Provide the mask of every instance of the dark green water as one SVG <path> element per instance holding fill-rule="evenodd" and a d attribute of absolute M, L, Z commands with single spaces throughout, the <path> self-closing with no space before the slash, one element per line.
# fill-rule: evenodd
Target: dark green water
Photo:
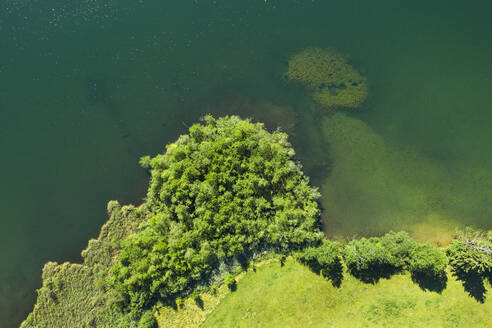
<path fill-rule="evenodd" d="M 87 0 L 0 0 L 0 180 L 1 227 L 0 232 L 0 327 L 16 327 L 31 309 L 40 283 L 41 268 L 46 261 L 77 261 L 89 238 L 95 237 L 106 218 L 105 203 L 112 198 L 124 203 L 140 203 L 145 195 L 147 177 L 137 164 L 140 155 L 157 153 L 207 111 L 218 114 L 235 113 L 266 120 L 270 129 L 282 124 L 290 115 L 265 116 L 268 110 L 291 111 L 295 147 L 315 185 L 321 186 L 326 234 L 370 234 L 392 229 L 410 229 L 417 224 L 472 224 L 486 228 L 492 227 L 492 96 L 492 39 L 490 19 L 492 4 L 488 1 L 397 1 L 191 0 L 169 1 Z M 369 100 L 361 111 L 332 115 L 314 106 L 303 89 L 282 82 L 289 56 L 308 46 L 331 47 L 351 56 L 353 64 L 367 75 L 371 85 Z"/>

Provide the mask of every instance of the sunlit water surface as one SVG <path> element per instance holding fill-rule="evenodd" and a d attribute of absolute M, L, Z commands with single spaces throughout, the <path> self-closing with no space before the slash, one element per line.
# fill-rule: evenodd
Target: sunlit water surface
<path fill-rule="evenodd" d="M 328 236 L 374 235 L 392 229 L 406 229 L 423 239 L 440 240 L 458 225 L 469 224 L 491 229 L 492 169 L 492 96 L 492 39 L 490 18 L 492 7 L 489 1 L 432 1 L 304 1 L 284 0 L 218 1 L 206 0 L 156 1 L 100 0 L 69 1 L 0 0 L 0 180 L 1 227 L 0 232 L 0 327 L 16 327 L 32 308 L 45 261 L 80 261 L 79 253 L 106 220 L 105 203 L 111 199 L 139 205 L 145 195 L 148 178 L 137 163 L 140 156 L 159 152 L 206 112 L 222 115 L 234 113 L 264 121 L 271 130 L 281 125 L 290 134 L 298 155 L 314 184 L 321 188 L 324 226 Z M 361 110 L 330 113 L 314 104 L 303 88 L 287 84 L 282 78 L 289 56 L 309 46 L 329 47 L 350 55 L 353 64 L 370 80 L 370 97 Z"/>

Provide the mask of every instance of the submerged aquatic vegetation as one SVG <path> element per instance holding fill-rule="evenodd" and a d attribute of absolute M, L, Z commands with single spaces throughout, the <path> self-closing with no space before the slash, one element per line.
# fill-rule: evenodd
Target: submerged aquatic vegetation
<path fill-rule="evenodd" d="M 449 232 L 455 222 L 467 223 L 472 214 L 483 215 L 477 209 L 483 208 L 484 200 L 492 196 L 492 189 L 483 189 L 488 184 L 478 184 L 473 181 L 469 181 L 466 172 L 443 170 L 439 162 L 429 158 L 409 147 L 398 146 L 383 138 L 381 134 L 363 121 L 340 112 L 321 118 L 322 123 L 318 134 L 312 133 L 327 144 L 331 160 L 329 175 L 321 183 L 321 187 L 324 224 L 325 230 L 329 235 L 359 233 L 371 236 L 389 230 L 410 230 L 418 240 L 444 246 L 451 241 Z M 426 229 L 426 234 L 422 233 L 421 229 Z M 434 227 L 432 231 L 427 227 Z"/>
<path fill-rule="evenodd" d="M 307 87 L 315 100 L 328 109 L 340 107 L 347 108 L 357 108 L 366 100 L 368 93 L 367 79 L 360 74 L 349 62 L 347 57 L 332 50 L 316 48 L 308 48 L 292 57 L 288 63 L 288 70 L 285 76 L 288 81 L 301 83 Z"/>

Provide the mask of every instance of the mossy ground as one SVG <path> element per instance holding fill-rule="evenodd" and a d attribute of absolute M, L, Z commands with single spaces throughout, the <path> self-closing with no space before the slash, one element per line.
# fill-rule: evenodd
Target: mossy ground
<path fill-rule="evenodd" d="M 423 291 L 413 283 L 408 275 L 397 275 L 388 280 L 382 280 L 375 285 L 365 284 L 346 274 L 341 288 L 334 288 L 332 284 L 292 259 L 288 259 L 283 268 L 277 261 L 258 267 L 256 272 L 249 271 L 238 283 L 237 291 L 227 294 L 209 315 L 201 327 L 339 327 L 490 327 L 492 323 L 492 301 L 488 300 L 481 304 L 468 297 L 459 283 L 452 278 L 449 279 L 447 288 L 440 294 Z"/>

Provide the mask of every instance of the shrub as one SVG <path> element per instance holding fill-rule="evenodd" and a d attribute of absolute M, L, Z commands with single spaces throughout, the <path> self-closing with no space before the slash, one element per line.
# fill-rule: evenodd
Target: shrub
<path fill-rule="evenodd" d="M 452 274 L 461 281 L 466 291 L 479 302 L 484 302 L 486 290 L 484 283 L 484 279 L 491 281 L 492 269 L 492 243 L 490 240 L 490 231 L 488 237 L 478 238 L 464 238 L 460 240 L 456 240 L 447 247 L 446 251 L 451 269 Z"/>
<path fill-rule="evenodd" d="M 282 268 L 285 264 L 287 257 L 285 254 L 282 254 L 280 258 L 280 263 Z"/>
<path fill-rule="evenodd" d="M 196 290 L 194 290 L 190 296 L 191 298 L 200 309 L 203 309 L 204 303 L 203 305 L 203 301 L 198 291 Z"/>
<path fill-rule="evenodd" d="M 177 309 L 182 309 L 184 304 L 184 302 L 182 298 L 180 297 L 176 297 L 175 302 L 175 303 Z"/>
<path fill-rule="evenodd" d="M 399 270 L 406 270 L 409 268 L 411 255 L 412 250 L 417 246 L 417 243 L 410 237 L 408 233 L 403 231 L 397 232 L 392 232 L 392 231 L 379 238 L 381 245 L 388 250 L 392 257 L 394 266 Z"/>
<path fill-rule="evenodd" d="M 412 250 L 410 254 L 411 258 L 409 268 L 413 281 L 419 284 L 420 287 L 425 290 L 430 290 L 440 292 L 446 287 L 447 280 L 446 269 L 448 262 L 446 256 L 442 251 L 427 244 L 417 244 Z"/>
<path fill-rule="evenodd" d="M 352 240 L 343 250 L 343 257 L 349 271 L 353 276 L 367 283 L 375 283 L 381 278 L 388 278 L 397 271 L 397 267 L 395 264 L 395 260 L 388 249 L 384 247 L 379 240 L 379 238 L 362 238 L 359 240 Z"/>
<path fill-rule="evenodd" d="M 339 287 L 343 278 L 343 268 L 338 247 L 338 246 L 325 238 L 319 247 L 309 247 L 298 253 L 296 257 L 300 262 L 308 266 L 314 273 L 320 274 L 327 279 L 331 280 L 334 286 Z"/>
<path fill-rule="evenodd" d="M 144 312 L 143 313 L 138 323 L 138 324 L 137 328 L 157 328 L 157 323 L 152 311 L 148 310 Z"/>
<path fill-rule="evenodd" d="M 226 275 L 224 279 L 224 282 L 228 287 L 231 291 L 235 291 L 237 287 L 237 283 L 235 279 L 234 275 L 233 275 L 229 273 L 229 274 Z"/>

